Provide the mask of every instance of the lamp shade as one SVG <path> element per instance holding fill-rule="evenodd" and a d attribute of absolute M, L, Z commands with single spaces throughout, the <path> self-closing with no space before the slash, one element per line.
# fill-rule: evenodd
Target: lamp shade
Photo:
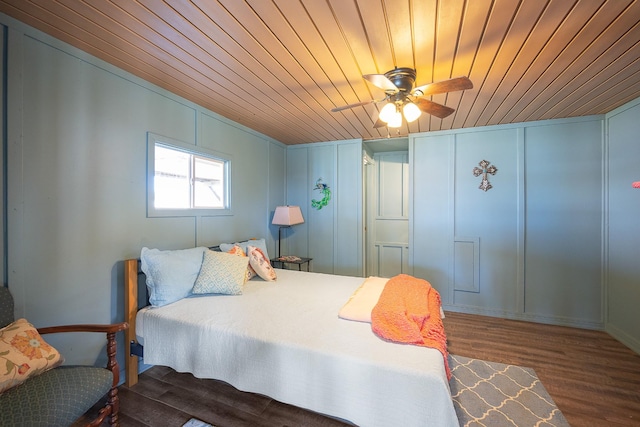
<path fill-rule="evenodd" d="M 273 225 L 289 226 L 304 223 L 304 220 L 299 206 L 288 206 L 280 206 L 276 207 L 276 208 L 272 222 Z"/>

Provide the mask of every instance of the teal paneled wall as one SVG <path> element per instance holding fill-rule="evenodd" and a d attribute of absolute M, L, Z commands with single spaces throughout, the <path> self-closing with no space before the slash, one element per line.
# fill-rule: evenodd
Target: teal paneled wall
<path fill-rule="evenodd" d="M 309 241 L 310 227 L 309 221 L 310 201 L 308 197 L 308 191 L 312 185 L 307 174 L 309 158 L 307 147 L 298 147 L 294 146 L 287 148 L 286 161 L 286 203 L 289 205 L 296 205 L 300 206 L 305 223 L 291 227 L 282 231 L 282 255 L 295 255 L 303 257 L 310 257 Z"/>
<path fill-rule="evenodd" d="M 285 203 L 285 146 L 152 85 L 7 17 L 0 15 L 0 20 L 9 26 L 8 51 L 7 171 L 8 175 L 8 242 L 9 286 L 16 300 L 16 314 L 27 318 L 37 326 L 70 323 L 105 323 L 123 319 L 122 260 L 138 256 L 143 246 L 173 249 L 212 244 L 249 237 L 267 237 L 269 253 L 275 252 L 271 219 L 275 206 Z M 146 137 L 147 131 L 226 153 L 231 159 L 231 188 L 232 216 L 146 218 Z M 104 337 L 51 337 L 52 344 L 62 352 L 69 363 L 92 363 L 104 345 Z M 119 337 L 120 357 L 125 354 L 123 337 Z"/>
<path fill-rule="evenodd" d="M 607 296 L 608 306 L 606 324 L 606 330 L 640 354 L 640 220 L 640 189 L 632 189 L 631 182 L 640 181 L 640 108 L 640 100 L 636 100 L 607 115 L 608 139 L 608 219 Z"/>
<path fill-rule="evenodd" d="M 453 190 L 454 178 L 453 174 L 454 134 L 426 134 L 410 139 L 409 146 L 410 179 L 409 186 L 410 190 L 409 225 L 410 268 L 413 275 L 429 280 L 435 289 L 440 292 L 443 305 L 453 304 L 453 298 L 451 266 L 453 253 Z"/>
<path fill-rule="evenodd" d="M 602 278 L 603 222 L 602 203 L 605 191 L 602 184 L 603 170 L 602 117 L 582 118 L 442 132 L 413 136 L 410 140 L 413 195 L 410 226 L 413 274 L 431 281 L 442 295 L 444 305 L 453 310 L 602 329 L 603 287 Z M 485 159 L 498 168 L 497 174 L 487 176 L 493 187 L 485 192 L 478 188 L 481 178 L 473 176 L 472 169 Z"/>
<path fill-rule="evenodd" d="M 455 142 L 454 175 L 454 244 L 453 304 L 463 306 L 482 307 L 489 310 L 513 312 L 517 310 L 517 287 L 518 245 L 518 199 L 519 195 L 518 158 L 518 129 L 481 130 L 477 132 L 457 134 Z M 473 170 L 484 159 L 499 170 L 495 175 L 488 175 L 488 179 L 493 187 L 486 192 L 480 189 L 481 177 L 474 177 Z M 475 286 L 470 285 L 471 280 L 476 282 Z M 479 265 L 475 264 L 477 258 Z"/>
<path fill-rule="evenodd" d="M 573 123 L 561 123 L 529 127 L 525 128 L 525 195 L 526 199 L 525 280 L 525 312 L 551 318 L 560 316 L 601 326 L 603 319 L 602 249 L 603 197 L 603 167 L 602 120 Z"/>
<path fill-rule="evenodd" d="M 363 207 L 364 203 L 362 189 L 363 176 L 362 155 L 362 145 L 358 142 L 340 144 L 336 146 L 337 168 L 334 198 L 336 206 L 336 217 L 335 232 L 337 244 L 334 251 L 334 274 L 349 275 L 363 275 L 364 256 L 363 231 Z"/>
<path fill-rule="evenodd" d="M 337 157 L 335 151 L 337 147 L 333 144 L 316 144 L 308 147 L 309 162 L 307 166 L 307 181 L 311 184 L 306 190 L 307 195 L 308 213 L 306 220 L 308 224 L 309 246 L 308 253 L 313 259 L 313 268 L 315 272 L 334 273 L 334 250 L 336 215 L 336 187 L 337 183 L 336 176 Z M 332 192 L 332 199 L 327 206 L 317 209 L 311 207 L 311 200 L 323 200 L 323 194 L 315 188 L 317 179 L 321 179 L 323 183 L 329 186 Z"/>
<path fill-rule="evenodd" d="M 310 144 L 287 147 L 287 204 L 300 205 L 306 222 L 287 230 L 287 242 L 283 244 L 283 251 L 300 256 L 308 256 L 313 258 L 312 267 L 315 272 L 361 276 L 363 272 L 363 243 L 362 230 L 363 224 L 362 167 L 362 143 L 359 139 L 334 143 Z M 323 194 L 315 189 L 316 181 L 320 179 L 329 186 L 332 194 L 328 204 L 320 209 L 312 208 L 311 201 L 323 199 Z"/>

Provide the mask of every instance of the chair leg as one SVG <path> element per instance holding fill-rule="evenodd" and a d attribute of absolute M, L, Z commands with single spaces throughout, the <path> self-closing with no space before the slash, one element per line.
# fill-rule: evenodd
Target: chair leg
<path fill-rule="evenodd" d="M 119 425 L 119 403 L 118 388 L 113 386 L 109 392 L 108 403 L 111 408 L 110 421 L 110 425 L 115 427 Z"/>

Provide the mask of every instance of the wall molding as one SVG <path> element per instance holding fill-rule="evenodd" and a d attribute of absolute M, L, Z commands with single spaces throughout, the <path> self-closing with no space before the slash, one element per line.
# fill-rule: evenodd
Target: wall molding
<path fill-rule="evenodd" d="M 640 354 L 640 341 L 614 325 L 609 323 L 607 323 L 604 328 L 605 332 L 606 332 L 638 354 Z"/>
<path fill-rule="evenodd" d="M 454 268 L 453 283 L 454 291 L 465 292 L 480 293 L 480 237 L 472 237 L 454 236 Z"/>
<path fill-rule="evenodd" d="M 551 325 L 572 327 L 584 329 L 598 330 L 605 331 L 604 323 L 587 321 L 558 316 L 548 316 L 523 313 L 517 313 L 508 311 L 482 308 L 471 306 L 443 304 L 442 306 L 443 310 L 460 313 L 479 315 L 532 322 Z"/>

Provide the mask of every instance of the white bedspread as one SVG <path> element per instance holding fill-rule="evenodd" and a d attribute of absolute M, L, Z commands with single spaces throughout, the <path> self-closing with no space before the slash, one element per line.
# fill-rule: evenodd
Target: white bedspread
<path fill-rule="evenodd" d="M 244 294 L 239 296 L 207 296 L 191 297 L 163 307 L 143 310 L 138 316 L 137 332 L 144 341 L 144 363 L 168 366 L 180 372 L 191 372 L 197 377 L 223 380 L 241 390 L 260 393 L 286 403 L 344 419 L 363 427 L 458 426 L 441 355 L 438 350 L 415 346 L 385 342 L 372 333 L 370 324 L 338 319 L 338 312 L 364 279 L 358 278 L 277 269 L 278 279 L 275 283 L 253 279 L 245 285 Z"/>

